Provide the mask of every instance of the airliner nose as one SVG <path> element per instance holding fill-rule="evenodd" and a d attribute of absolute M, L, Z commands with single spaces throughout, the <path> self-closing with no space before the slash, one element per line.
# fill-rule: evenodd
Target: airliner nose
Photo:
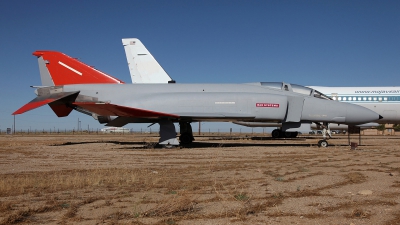
<path fill-rule="evenodd" d="M 379 119 L 382 119 L 383 118 L 380 114 L 379 117 Z"/>

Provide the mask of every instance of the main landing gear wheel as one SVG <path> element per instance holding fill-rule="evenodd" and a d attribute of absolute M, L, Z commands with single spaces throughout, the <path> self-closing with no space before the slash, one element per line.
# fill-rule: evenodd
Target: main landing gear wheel
<path fill-rule="evenodd" d="M 286 138 L 296 138 L 298 134 L 298 132 L 283 132 L 283 136 Z"/>
<path fill-rule="evenodd" d="M 272 138 L 296 138 L 298 134 L 298 132 L 284 132 L 279 129 L 274 129 L 271 134 Z"/>
<path fill-rule="evenodd" d="M 276 130 L 273 130 L 271 134 L 272 138 L 279 138 L 281 135 L 281 131 L 278 129 L 274 129 Z"/>
<path fill-rule="evenodd" d="M 192 129 L 190 122 L 180 122 L 179 124 L 180 128 L 180 132 L 181 134 L 179 138 L 181 146 L 182 145 L 187 145 L 191 144 L 194 140 Z"/>
<path fill-rule="evenodd" d="M 189 133 L 184 133 L 180 135 L 179 139 L 181 144 L 186 145 L 191 144 L 193 141 L 193 136 Z"/>
<path fill-rule="evenodd" d="M 328 147 L 328 142 L 325 140 L 321 140 L 318 142 L 318 146 L 321 147 Z"/>

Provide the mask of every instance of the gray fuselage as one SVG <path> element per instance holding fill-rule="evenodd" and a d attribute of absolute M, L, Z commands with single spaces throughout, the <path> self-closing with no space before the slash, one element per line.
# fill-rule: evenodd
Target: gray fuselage
<path fill-rule="evenodd" d="M 372 111 L 356 105 L 323 99 L 287 91 L 268 88 L 256 83 L 247 84 L 96 84 L 64 85 L 64 91 L 79 91 L 84 100 L 88 95 L 99 102 L 111 103 L 122 106 L 173 114 L 194 121 L 258 121 L 281 122 L 331 122 L 349 124 L 359 124 L 377 120 L 380 116 Z"/>

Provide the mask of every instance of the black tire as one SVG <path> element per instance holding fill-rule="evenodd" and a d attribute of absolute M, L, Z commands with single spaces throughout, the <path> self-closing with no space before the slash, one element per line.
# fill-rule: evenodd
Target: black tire
<path fill-rule="evenodd" d="M 281 130 L 277 129 L 273 130 L 271 134 L 272 138 L 280 138 L 281 136 Z"/>
<path fill-rule="evenodd" d="M 283 132 L 283 135 L 282 136 L 286 138 L 292 138 L 293 132 Z"/>
<path fill-rule="evenodd" d="M 187 133 L 184 133 L 180 135 L 179 139 L 181 144 L 186 145 L 191 144 L 193 141 L 193 136 L 191 134 Z"/>
<path fill-rule="evenodd" d="M 328 142 L 325 140 L 321 140 L 318 142 L 318 146 L 321 147 L 325 147 L 323 148 L 328 147 Z"/>

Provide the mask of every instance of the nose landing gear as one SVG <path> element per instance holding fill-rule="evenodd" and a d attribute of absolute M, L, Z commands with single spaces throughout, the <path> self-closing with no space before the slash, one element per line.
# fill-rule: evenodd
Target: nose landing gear
<path fill-rule="evenodd" d="M 323 124 L 317 123 L 316 124 L 320 127 L 322 128 L 323 140 L 321 140 L 318 142 L 318 146 L 321 147 L 328 147 L 327 136 L 327 134 L 329 138 L 332 138 L 331 133 L 329 126 L 329 124 L 325 122 Z"/>
<path fill-rule="evenodd" d="M 328 147 L 328 142 L 324 139 L 325 140 L 321 140 L 318 142 L 318 146 L 321 147 Z"/>

